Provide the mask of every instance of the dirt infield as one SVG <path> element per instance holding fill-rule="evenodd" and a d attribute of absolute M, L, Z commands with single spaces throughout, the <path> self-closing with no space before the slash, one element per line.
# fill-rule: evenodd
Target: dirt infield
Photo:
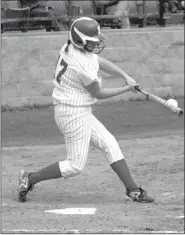
<path fill-rule="evenodd" d="M 177 117 L 172 113 L 161 106 L 150 102 L 126 102 L 124 105 L 120 103 L 94 107 L 94 113 L 117 138 L 136 182 L 146 188 L 149 193 L 155 197 L 156 202 L 151 204 L 140 204 L 132 202 L 126 197 L 124 187 L 110 167 L 104 156 L 98 151 L 91 148 L 85 170 L 80 176 L 66 180 L 62 179 L 44 182 L 36 185 L 34 191 L 30 192 L 27 203 L 20 203 L 16 201 L 14 193 L 17 185 L 17 175 L 20 169 L 37 170 L 58 160 L 65 159 L 65 151 L 62 138 L 54 123 L 53 114 L 53 108 L 33 110 L 27 110 L 20 112 L 2 112 L 2 233 L 9 233 L 134 233 L 157 233 L 161 232 L 170 233 L 175 232 L 184 233 L 184 119 Z M 93 215 L 62 215 L 49 213 L 45 210 L 62 209 L 67 208 L 97 208 Z M 179 102 L 181 107 L 185 106 L 182 98 Z"/>

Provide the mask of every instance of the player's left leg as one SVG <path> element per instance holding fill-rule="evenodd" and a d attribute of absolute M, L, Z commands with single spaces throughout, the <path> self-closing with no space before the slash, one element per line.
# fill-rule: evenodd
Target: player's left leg
<path fill-rule="evenodd" d="M 60 178 L 62 177 L 58 162 L 55 163 L 50 165 L 38 171 L 34 172 L 29 172 L 22 170 L 20 171 L 19 176 L 19 185 L 17 191 L 18 196 L 18 200 L 21 202 L 25 202 L 27 199 L 27 193 L 32 190 L 33 190 L 35 184 L 41 181 Z"/>
<path fill-rule="evenodd" d="M 104 126 L 97 118 L 93 116 L 92 119 L 91 141 L 91 144 L 97 148 L 104 152 L 109 162 L 111 167 L 116 173 L 125 186 L 126 188 L 126 195 L 130 197 L 135 201 L 142 202 L 153 202 L 154 200 L 153 198 L 149 197 L 145 191 L 142 188 L 138 187 L 137 183 L 134 181 L 132 177 L 126 162 L 119 146 L 115 138 Z"/>

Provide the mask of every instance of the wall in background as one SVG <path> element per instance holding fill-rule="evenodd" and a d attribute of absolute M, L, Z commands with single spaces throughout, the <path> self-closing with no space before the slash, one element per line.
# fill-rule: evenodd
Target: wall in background
<path fill-rule="evenodd" d="M 184 97 L 184 28 L 179 26 L 172 28 L 149 28 L 126 30 L 107 30 L 103 31 L 106 41 L 106 48 L 101 55 L 112 61 L 120 67 L 137 81 L 144 87 L 158 95 L 164 98 L 173 96 L 180 97 Z M 39 34 L 31 33 L 21 34 L 18 33 L 2 35 L 2 106 L 16 107 L 34 105 L 45 105 L 52 104 L 52 100 L 51 96 L 53 87 L 53 80 L 56 62 L 61 47 L 67 40 L 67 32 L 48 33 L 44 33 Z M 106 74 L 102 74 L 104 81 L 103 85 L 106 87 L 114 87 L 124 85 L 124 81 L 120 78 L 115 78 Z M 145 98 L 141 95 L 129 93 L 105 101 L 129 100 L 132 99 L 136 100 Z"/>

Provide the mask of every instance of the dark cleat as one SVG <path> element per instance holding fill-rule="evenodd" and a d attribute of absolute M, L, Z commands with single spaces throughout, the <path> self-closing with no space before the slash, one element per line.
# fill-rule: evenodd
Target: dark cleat
<path fill-rule="evenodd" d="M 17 191 L 18 200 L 21 202 L 25 202 L 27 199 L 27 193 L 32 190 L 33 190 L 33 185 L 30 183 L 29 178 L 29 173 L 23 170 L 21 170 L 19 174 L 19 185 Z"/>
<path fill-rule="evenodd" d="M 135 201 L 143 203 L 149 203 L 154 202 L 154 198 L 151 197 L 147 195 L 147 192 L 140 187 L 131 191 L 127 190 L 126 193 L 127 196 L 131 198 L 132 198 L 133 201 Z"/>

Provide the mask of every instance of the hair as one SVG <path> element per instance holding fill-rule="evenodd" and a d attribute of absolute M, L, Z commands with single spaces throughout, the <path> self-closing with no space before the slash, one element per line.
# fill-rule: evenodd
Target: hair
<path fill-rule="evenodd" d="M 71 43 L 71 42 L 68 38 L 66 49 L 65 47 L 65 52 L 68 53 L 69 46 Z"/>

